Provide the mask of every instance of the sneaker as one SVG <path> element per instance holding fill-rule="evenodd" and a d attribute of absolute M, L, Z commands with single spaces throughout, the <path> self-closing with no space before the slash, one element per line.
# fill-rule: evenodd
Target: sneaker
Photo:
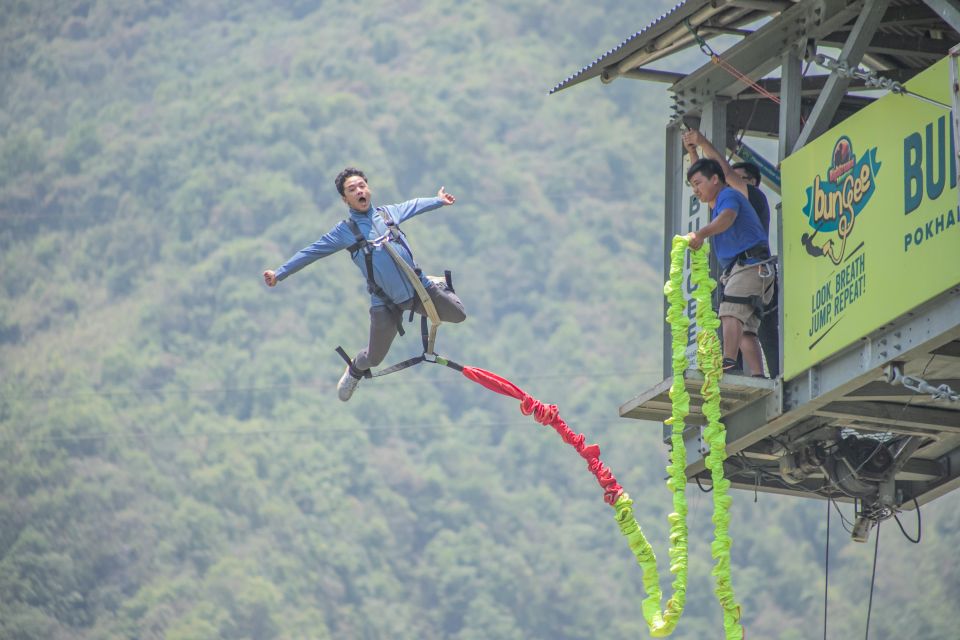
<path fill-rule="evenodd" d="M 737 360 L 729 358 L 724 357 L 722 361 L 722 368 L 724 374 L 736 375 L 744 375 L 744 370 L 738 365 Z"/>
<path fill-rule="evenodd" d="M 345 370 L 337 385 L 338 395 L 339 399 L 345 402 L 349 400 L 360 382 L 360 378 L 353 375 L 350 365 Z"/>

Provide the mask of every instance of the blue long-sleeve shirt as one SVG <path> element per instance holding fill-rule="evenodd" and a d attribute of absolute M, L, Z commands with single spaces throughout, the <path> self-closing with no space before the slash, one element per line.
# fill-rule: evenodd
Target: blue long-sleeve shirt
<path fill-rule="evenodd" d="M 319 259 L 351 246 L 356 242 L 355 236 L 345 221 L 340 221 L 337 225 L 315 242 L 299 251 L 276 271 L 277 280 L 281 281 Z M 374 280 L 395 304 L 401 304 L 411 299 L 415 294 L 414 288 L 386 250 L 377 246 L 372 253 L 373 272 Z M 444 203 L 440 198 L 419 198 L 401 203 L 382 206 L 397 225 L 419 214 L 442 207 Z M 360 212 L 351 208 L 348 213 L 363 235 L 370 241 L 386 234 L 387 227 L 372 205 L 368 211 Z M 415 264 L 409 252 L 401 243 L 393 242 L 391 246 L 412 268 Z M 363 251 L 358 251 L 352 258 L 366 281 L 367 272 Z M 371 293 L 371 306 L 383 306 L 388 303 Z M 426 286 L 430 282 L 421 274 L 421 282 Z"/>

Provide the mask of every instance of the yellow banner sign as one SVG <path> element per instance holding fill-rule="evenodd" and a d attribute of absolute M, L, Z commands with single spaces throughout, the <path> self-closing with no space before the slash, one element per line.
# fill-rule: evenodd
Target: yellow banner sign
<path fill-rule="evenodd" d="M 950 110 L 914 96 L 890 94 L 872 104 L 784 160 L 782 167 L 784 330 L 784 378 L 793 377 L 901 315 L 960 282 L 960 209 L 958 203 L 956 155 Z M 949 105 L 951 101 L 948 60 L 942 60 L 905 84 L 912 93 Z"/>

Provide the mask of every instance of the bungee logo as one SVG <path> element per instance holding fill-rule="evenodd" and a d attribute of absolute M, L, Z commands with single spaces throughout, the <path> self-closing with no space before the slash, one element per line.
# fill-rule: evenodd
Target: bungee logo
<path fill-rule="evenodd" d="M 841 136 L 834 145 L 831 164 L 825 174 L 827 179 L 815 176 L 812 187 L 806 189 L 807 200 L 803 212 L 812 231 L 805 231 L 801 236 L 801 241 L 809 255 L 815 258 L 826 257 L 839 269 L 832 269 L 829 277 L 820 283 L 811 298 L 810 308 L 809 349 L 814 348 L 841 319 L 851 305 L 863 298 L 866 286 L 866 253 L 863 242 L 848 252 L 848 240 L 853 232 L 856 220 L 874 194 L 880 165 L 876 158 L 877 147 L 873 147 L 858 159 L 848 136 Z M 820 233 L 829 237 L 819 243 L 815 240 Z"/>
<path fill-rule="evenodd" d="M 834 145 L 831 164 L 827 171 L 825 180 L 819 175 L 815 176 L 813 186 L 806 189 L 807 200 L 803 210 L 812 232 L 803 232 L 801 242 L 812 257 L 828 257 L 836 266 L 842 262 L 846 253 L 848 239 L 853 231 L 856 219 L 869 201 L 875 190 L 875 178 L 881 166 L 876 157 L 877 147 L 871 148 L 858 160 L 853 150 L 853 146 L 848 136 L 841 136 Z M 837 234 L 818 244 L 816 239 L 819 234 L 829 235 Z"/>

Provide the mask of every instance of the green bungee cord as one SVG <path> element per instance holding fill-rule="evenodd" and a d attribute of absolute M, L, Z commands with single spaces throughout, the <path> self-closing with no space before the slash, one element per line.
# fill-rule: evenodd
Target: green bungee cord
<path fill-rule="evenodd" d="M 644 589 L 647 595 L 642 604 L 642 612 L 653 637 L 667 637 L 674 631 L 685 606 L 688 569 L 688 539 L 685 465 L 686 455 L 683 433 L 691 404 L 683 377 L 688 365 L 686 350 L 689 325 L 683 288 L 683 264 L 689 242 L 685 236 L 675 236 L 672 242 L 670 275 L 663 291 L 669 302 L 667 319 L 671 326 L 673 383 L 669 393 L 672 404 L 672 416 L 665 423 L 671 426 L 672 453 L 667 485 L 673 494 L 674 512 L 668 516 L 670 527 L 670 571 L 674 574 L 673 593 L 662 613 L 659 607 L 662 597 L 654 552 L 633 515 L 632 501 L 625 492 L 614 503 L 616 521 L 642 569 Z M 699 251 L 691 251 L 691 278 L 695 288 L 692 295 L 696 299 L 697 347 L 697 364 L 705 379 L 702 389 L 704 400 L 702 410 L 708 421 L 702 436 L 711 449 L 705 461 L 713 482 L 714 536 L 710 551 L 714 560 L 715 593 L 723 611 L 725 640 L 743 640 L 744 631 L 740 623 L 741 609 L 735 598 L 730 571 L 729 509 L 733 499 L 727 494 L 731 483 L 723 476 L 726 436 L 725 427 L 720 421 L 720 398 L 719 381 L 722 374 L 722 356 L 717 332 L 720 322 L 712 307 L 711 295 L 717 284 L 709 275 L 708 246 L 707 242 Z"/>

